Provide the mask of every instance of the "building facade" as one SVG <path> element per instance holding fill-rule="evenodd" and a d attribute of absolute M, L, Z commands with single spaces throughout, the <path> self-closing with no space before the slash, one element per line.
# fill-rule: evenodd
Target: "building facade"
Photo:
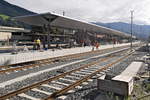
<path fill-rule="evenodd" d="M 27 39 L 27 41 L 31 40 L 31 37 L 27 35 L 31 34 L 30 33 L 30 30 L 29 30 L 22 28 L 8 27 L 4 26 L 0 26 L 0 46 L 11 45 L 12 42 L 15 41 L 22 41 L 22 40 L 26 41 Z"/>

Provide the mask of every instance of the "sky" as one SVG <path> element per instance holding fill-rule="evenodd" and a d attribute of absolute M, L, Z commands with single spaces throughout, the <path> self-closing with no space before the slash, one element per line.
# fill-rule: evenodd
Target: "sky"
<path fill-rule="evenodd" d="M 130 11 L 133 10 L 134 12 L 133 16 L 134 15 L 133 19 L 135 24 L 150 24 L 150 0 L 5 0 L 8 1 L 10 3 L 20 6 L 24 8 L 32 11 L 37 13 L 54 12 L 58 14 L 62 14 L 64 10 L 65 12 L 65 16 L 71 17 L 82 21 L 93 22 L 101 22 L 105 23 L 112 22 L 125 22 L 130 23 L 131 15 Z"/>

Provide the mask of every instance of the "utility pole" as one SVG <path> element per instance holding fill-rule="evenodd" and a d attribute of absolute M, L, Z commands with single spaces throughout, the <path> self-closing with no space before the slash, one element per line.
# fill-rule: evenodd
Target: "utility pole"
<path fill-rule="evenodd" d="M 63 16 L 65 16 L 65 11 L 63 11 Z"/>
<path fill-rule="evenodd" d="M 148 80 L 150 81 L 150 62 L 148 65 L 148 72 L 149 76 Z"/>
<path fill-rule="evenodd" d="M 131 12 L 131 51 L 133 46 L 132 43 L 133 31 L 133 15 L 134 11 L 132 9 Z"/>

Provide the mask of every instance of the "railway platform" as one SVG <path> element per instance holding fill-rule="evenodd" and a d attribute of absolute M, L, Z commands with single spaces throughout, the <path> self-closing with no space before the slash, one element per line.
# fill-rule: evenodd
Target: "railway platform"
<path fill-rule="evenodd" d="M 0 65 L 4 65 L 13 64 L 26 62 L 38 60 L 50 58 L 62 56 L 74 54 L 86 52 L 92 51 L 92 46 L 88 46 L 86 47 L 78 47 L 74 48 L 60 49 L 62 50 L 57 49 L 54 51 L 50 49 L 51 50 L 43 51 L 44 52 L 37 51 L 21 52 L 17 54 L 12 55 L 11 53 L 1 53 L 0 56 Z M 101 45 L 99 48 L 99 50 L 101 50 L 105 49 L 118 47 L 130 45 L 130 43 L 124 43 L 124 44 L 108 45 Z M 138 42 L 133 43 L 135 44 Z"/>

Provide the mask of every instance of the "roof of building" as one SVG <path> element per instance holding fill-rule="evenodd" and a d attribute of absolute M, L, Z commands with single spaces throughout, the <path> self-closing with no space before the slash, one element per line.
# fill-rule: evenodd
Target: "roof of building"
<path fill-rule="evenodd" d="M 14 19 L 15 19 L 22 22 L 29 24 L 29 25 L 40 26 L 48 25 L 48 24 L 55 27 L 58 27 L 70 29 L 81 30 L 94 32 L 99 33 L 107 34 L 111 35 L 115 35 L 123 37 L 130 37 L 130 35 L 123 32 L 122 32 L 112 29 L 97 25 L 90 23 L 85 22 L 78 20 L 74 19 L 64 16 L 52 13 L 45 13 L 41 14 L 36 14 L 24 16 L 15 17 Z"/>

